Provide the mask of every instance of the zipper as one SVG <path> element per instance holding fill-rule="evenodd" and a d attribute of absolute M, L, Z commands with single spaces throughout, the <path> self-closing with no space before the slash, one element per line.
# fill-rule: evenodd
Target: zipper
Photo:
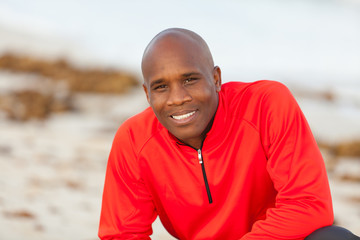
<path fill-rule="evenodd" d="M 201 149 L 199 149 L 197 150 L 198 154 L 199 164 L 201 165 L 203 176 L 205 184 L 206 189 L 209 202 L 210 205 L 213 202 L 209 186 L 206 174 L 204 163 L 202 155 L 202 153 Z"/>

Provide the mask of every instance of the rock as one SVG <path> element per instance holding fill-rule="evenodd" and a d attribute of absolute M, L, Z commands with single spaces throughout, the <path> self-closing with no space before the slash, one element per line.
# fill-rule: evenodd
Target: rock
<path fill-rule="evenodd" d="M 360 140 L 354 140 L 352 141 L 344 142 L 339 144 L 336 146 L 334 146 L 334 153 L 339 156 L 347 156 L 356 157 L 360 157 Z"/>
<path fill-rule="evenodd" d="M 0 95 L 0 110 L 4 111 L 9 118 L 14 120 L 25 121 L 31 119 L 46 119 L 51 113 L 67 111 L 73 109 L 71 100 L 74 93 L 109 93 L 114 94 L 125 93 L 140 82 L 131 74 L 114 70 L 105 70 L 93 68 L 89 69 L 82 69 L 75 67 L 65 60 L 61 59 L 54 61 L 37 59 L 30 57 L 22 56 L 18 56 L 11 54 L 6 54 L 0 57 L 0 70 L 2 70 L 23 75 L 23 86 L 19 89 L 8 91 Z M 9 78 L 5 81 L 13 81 L 14 79 Z"/>
<path fill-rule="evenodd" d="M 0 97 L 0 110 L 4 111 L 10 119 L 15 120 L 24 121 L 32 119 L 44 119 L 52 113 L 57 112 L 63 112 L 72 109 L 71 103 L 70 96 L 57 97 L 52 93 L 42 93 L 37 91 L 31 90 L 19 90 L 21 91 L 12 92 Z"/>
<path fill-rule="evenodd" d="M 56 61 L 42 60 L 24 56 L 16 56 L 12 54 L 4 54 L 0 59 L 0 69 L 16 72 L 37 74 L 37 75 L 59 81 L 65 81 L 68 85 L 70 91 L 79 92 L 104 93 L 124 93 L 133 87 L 138 85 L 139 83 L 138 79 L 131 74 L 115 70 L 105 70 L 93 68 L 87 69 L 81 69 L 73 66 L 63 59 L 60 59 Z"/>
<path fill-rule="evenodd" d="M 333 155 L 339 157 L 343 156 L 350 157 L 360 157 L 360 139 L 353 139 L 355 140 L 351 140 L 333 144 L 328 144 L 323 142 L 319 142 L 319 147 L 325 149 Z"/>

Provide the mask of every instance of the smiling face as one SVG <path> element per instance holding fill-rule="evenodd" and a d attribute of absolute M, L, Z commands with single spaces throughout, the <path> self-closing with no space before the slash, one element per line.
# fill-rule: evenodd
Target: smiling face
<path fill-rule="evenodd" d="M 182 142 L 199 149 L 207 131 L 210 129 L 218 104 L 218 95 L 221 85 L 221 75 L 220 68 L 213 66 L 211 55 L 205 42 L 198 36 L 191 32 L 177 30 L 175 31 L 170 31 L 155 39 L 151 42 L 144 55 L 142 66 L 144 81 L 144 88 L 148 101 L 160 123 L 171 133 Z"/>

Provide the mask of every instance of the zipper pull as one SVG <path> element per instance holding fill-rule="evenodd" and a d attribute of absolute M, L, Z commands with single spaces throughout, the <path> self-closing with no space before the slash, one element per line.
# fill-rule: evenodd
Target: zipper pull
<path fill-rule="evenodd" d="M 199 164 L 202 164 L 203 162 L 202 158 L 201 149 L 196 150 L 198 151 L 198 154 Z"/>

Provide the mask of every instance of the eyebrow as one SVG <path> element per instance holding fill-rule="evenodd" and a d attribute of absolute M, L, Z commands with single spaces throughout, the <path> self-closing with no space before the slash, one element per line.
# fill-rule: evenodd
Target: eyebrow
<path fill-rule="evenodd" d="M 184 77 L 188 77 L 194 75 L 200 75 L 200 73 L 195 72 L 191 72 L 189 73 L 185 73 L 181 75 Z"/>
<path fill-rule="evenodd" d="M 150 83 L 150 87 L 151 89 L 154 85 L 159 84 L 165 81 L 162 79 L 157 79 L 159 80 L 155 80 Z"/>

